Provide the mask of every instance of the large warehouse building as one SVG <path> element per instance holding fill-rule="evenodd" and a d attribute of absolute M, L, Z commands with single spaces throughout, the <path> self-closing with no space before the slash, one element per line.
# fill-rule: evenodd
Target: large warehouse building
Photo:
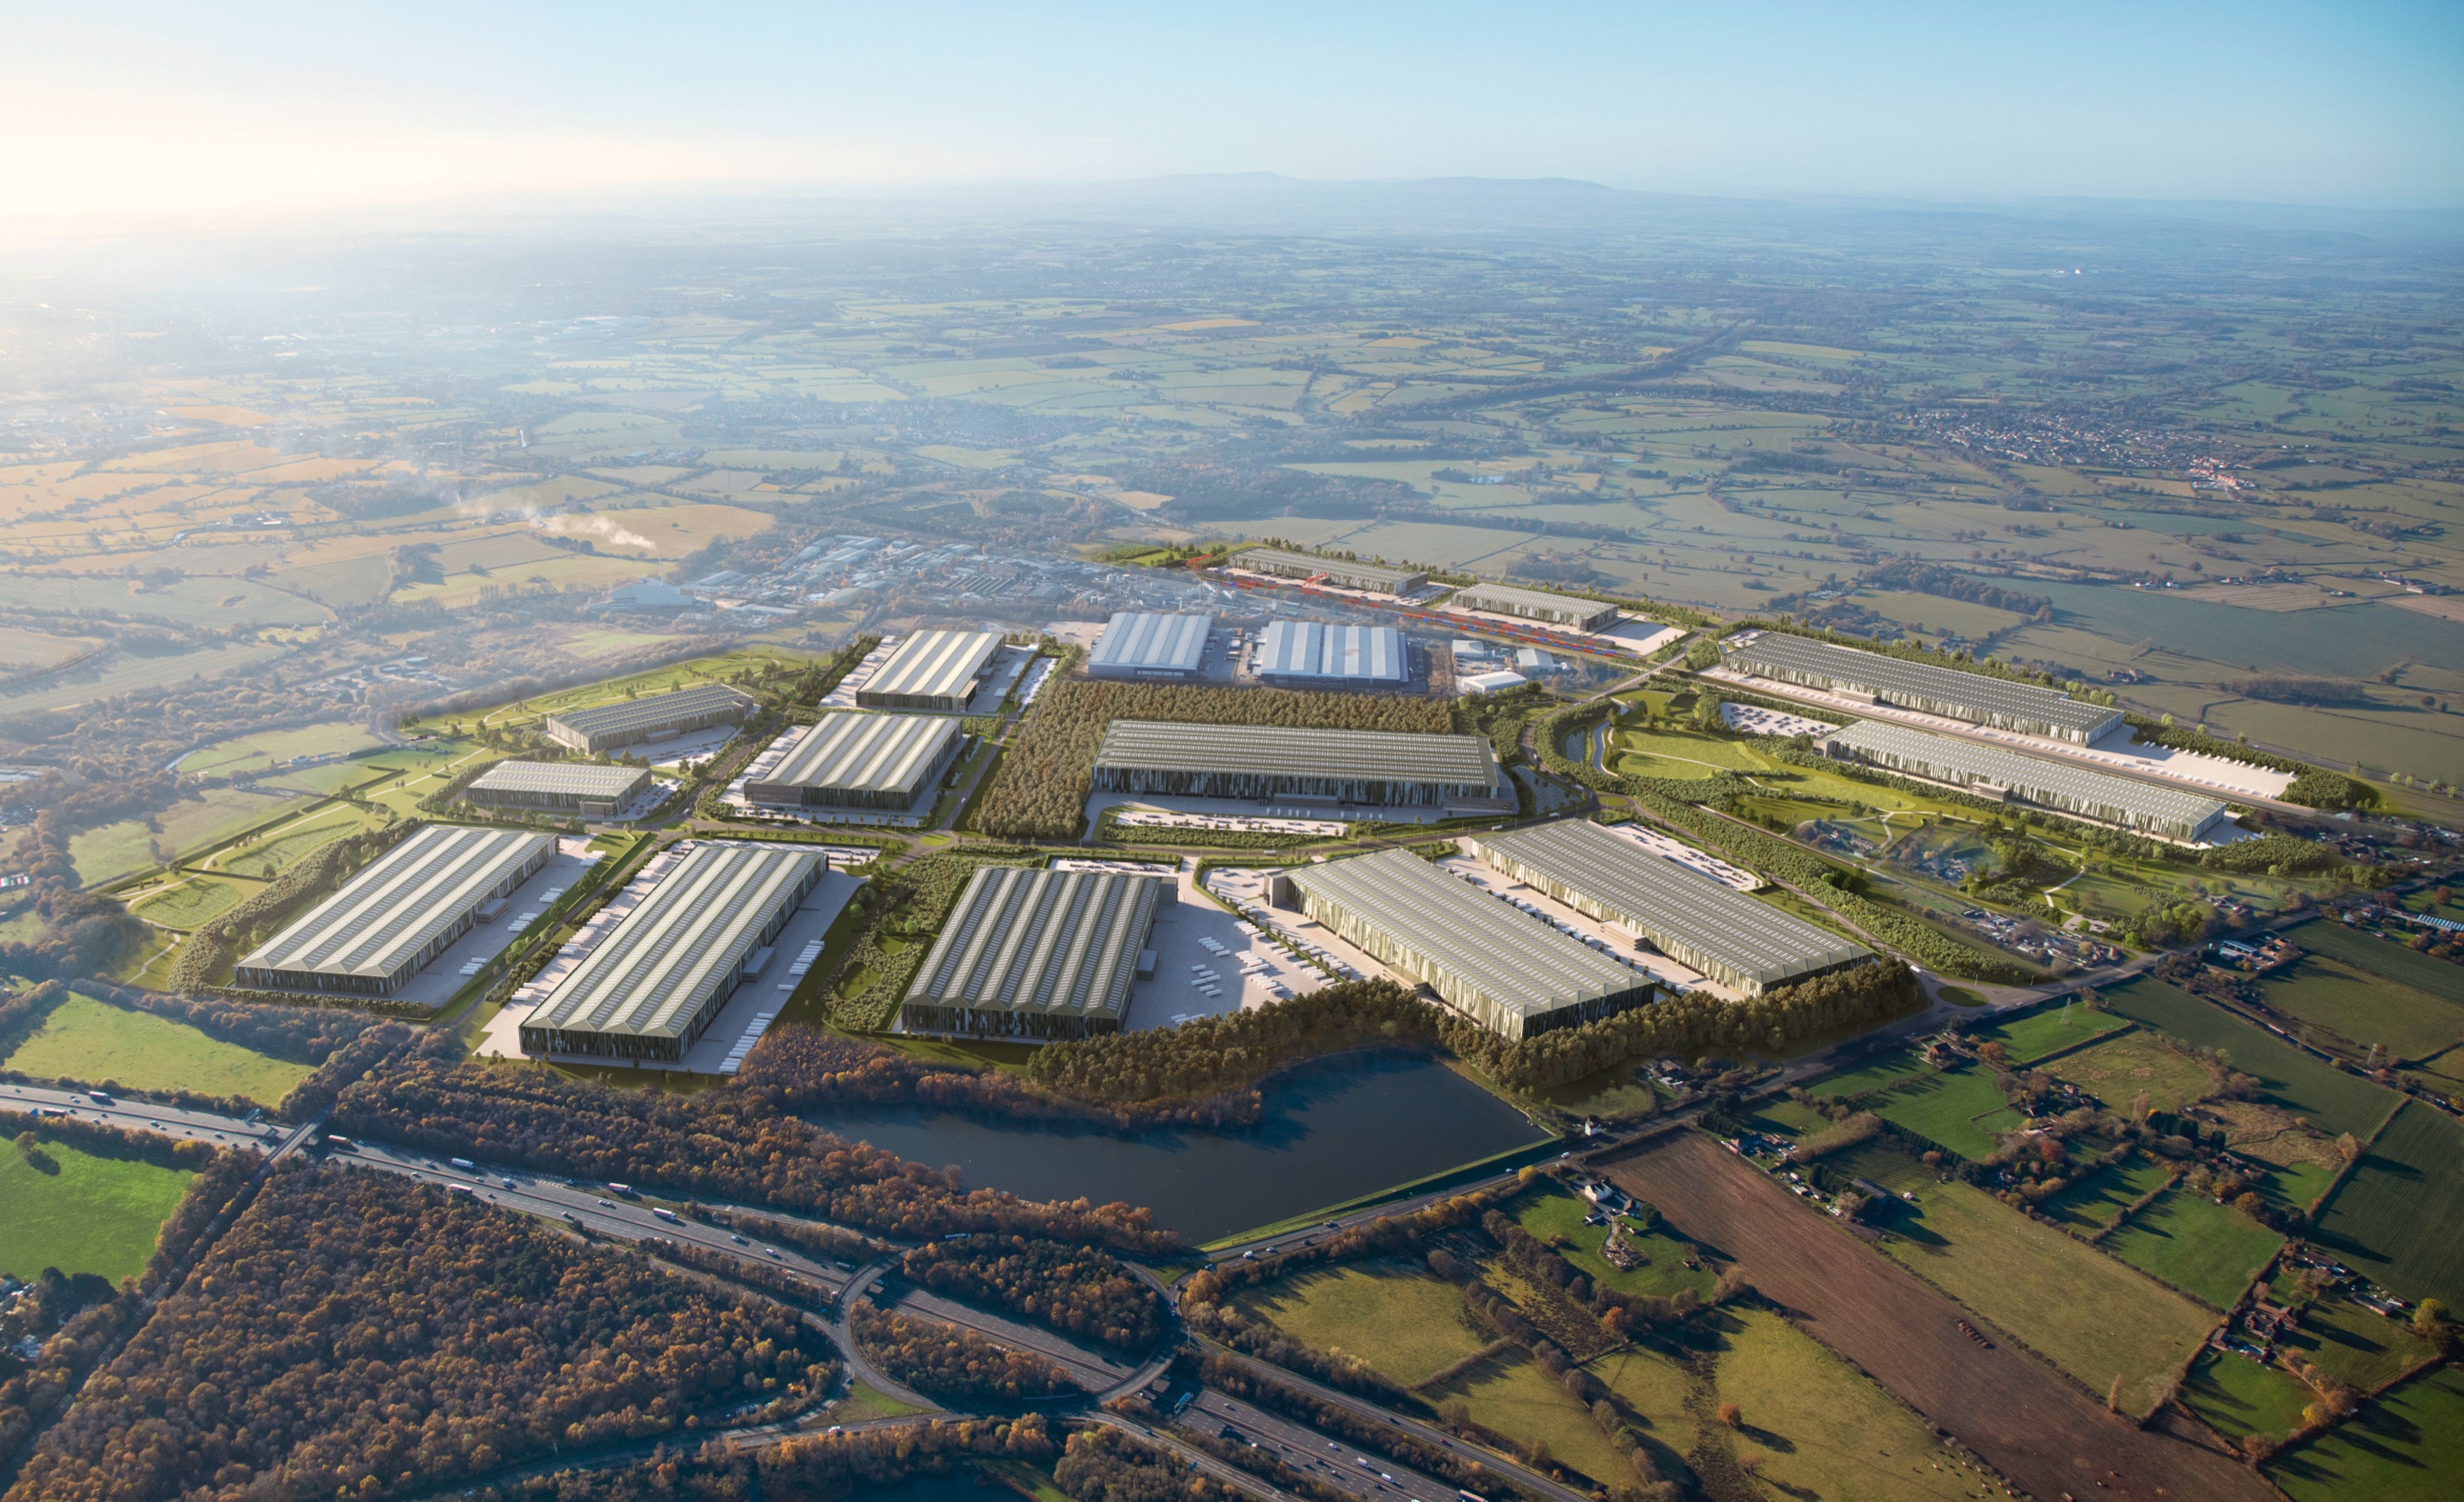
<path fill-rule="evenodd" d="M 1392 968 L 1425 983 L 1464 1015 L 1510 1040 L 1617 1013 L 1647 1002 L 1657 993 L 1654 978 L 1594 950 L 1407 851 L 1390 850 L 1297 868 L 1289 874 L 1307 916 Z"/>
<path fill-rule="evenodd" d="M 1423 807 L 1480 805 L 1471 812 L 1486 812 L 1502 798 L 1509 812 L 1514 803 L 1487 739 L 1478 736 L 1361 731 L 1115 720 L 1106 729 L 1093 764 L 1094 788 L 1102 792 L 1255 800 L 1283 798 L 1335 801 L 1367 806 Z"/>
<path fill-rule="evenodd" d="M 1447 602 L 1450 606 L 1537 620 L 1589 632 L 1604 629 L 1617 621 L 1619 614 L 1616 605 L 1546 592 L 1483 582 L 1458 591 Z"/>
<path fill-rule="evenodd" d="M 1122 612 L 1113 614 L 1086 663 L 1089 674 L 1097 678 L 1173 681 L 1195 681 L 1202 672 L 1213 621 L 1208 616 Z"/>
<path fill-rule="evenodd" d="M 1407 648 L 1400 632 L 1394 627 L 1349 625 L 1278 620 L 1267 624 L 1253 660 L 1253 672 L 1269 686 L 1302 688 L 1401 688 L 1410 681 Z"/>
<path fill-rule="evenodd" d="M 938 630 L 918 632 L 905 640 L 887 662 L 854 693 L 861 707 L 963 714 L 981 683 L 991 661 L 1003 642 L 999 633 Z"/>
<path fill-rule="evenodd" d="M 1428 580 L 1425 572 L 1318 556 L 1267 547 L 1244 549 L 1226 561 L 1234 568 L 1298 579 L 1317 579 L 1336 587 L 1369 593 L 1403 595 L 1424 587 Z"/>
<path fill-rule="evenodd" d="M 467 786 L 463 795 L 467 801 L 483 807 L 547 811 L 600 817 L 611 816 L 648 790 L 652 777 L 649 769 L 598 764 L 511 760 L 497 764 Z"/>
<path fill-rule="evenodd" d="M 341 889 L 240 960 L 233 974 L 236 986 L 369 996 L 393 996 L 425 966 L 473 925 L 479 909 L 492 900 L 507 896 L 546 862 L 555 847 L 548 835 L 434 824 L 418 831 L 345 882 Z"/>
<path fill-rule="evenodd" d="M 1036 1041 L 1066 1040 L 1120 1030 L 1157 908 L 1173 899 L 1170 878 L 1113 871 L 1066 871 L 985 866 L 973 875 L 901 1004 L 903 1032 Z"/>
<path fill-rule="evenodd" d="M 699 843 L 609 930 L 518 1026 L 519 1047 L 525 1053 L 680 1063 L 728 1000 L 756 954 L 768 944 L 828 868 L 823 853 L 780 846 Z"/>
<path fill-rule="evenodd" d="M 1748 995 L 1870 959 L 1870 951 L 1693 870 L 1665 860 L 1585 819 L 1573 819 L 1473 837 L 1473 849 L 1493 868 L 1595 919 L 1621 925 L 1671 957 Z"/>
<path fill-rule="evenodd" d="M 639 743 L 727 724 L 739 724 L 751 715 L 757 702 L 743 692 L 723 685 L 704 684 L 645 698 L 618 702 L 549 716 L 542 727 L 549 739 L 587 754 L 599 754 Z"/>
<path fill-rule="evenodd" d="M 2087 744 L 2123 723 L 2121 710 L 2073 700 L 2059 690 L 1868 652 L 1778 632 L 1763 631 L 1744 641 L 1724 644 L 1727 665 L 1737 671 L 1968 722 Z"/>
<path fill-rule="evenodd" d="M 801 735 L 778 765 L 762 778 L 747 782 L 744 794 L 751 802 L 774 806 L 906 813 L 937 785 L 956 757 L 963 739 L 958 720 L 943 715 L 839 712 L 826 714 Z"/>
<path fill-rule="evenodd" d="M 2056 811 L 2184 841 L 2197 841 L 2231 816 L 2226 804 L 2204 795 L 2151 786 L 2133 779 L 2032 756 L 1997 747 L 1876 721 L 1862 721 L 1823 738 L 1825 751 L 1991 795 L 2008 795 Z"/>

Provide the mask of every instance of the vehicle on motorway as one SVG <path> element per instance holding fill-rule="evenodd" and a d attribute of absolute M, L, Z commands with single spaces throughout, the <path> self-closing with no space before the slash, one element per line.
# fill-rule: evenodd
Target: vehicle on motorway
<path fill-rule="evenodd" d="M 561 1217 L 564 1221 L 578 1226 L 581 1224 L 580 1217 L 574 1212 L 568 1210 L 561 1212 Z"/>
<path fill-rule="evenodd" d="M 781 1252 L 774 1248 L 764 1247 L 762 1251 L 764 1255 L 775 1260 L 782 1260 Z"/>
<path fill-rule="evenodd" d="M 517 1187 L 516 1181 L 511 1177 L 502 1177 L 500 1182 L 503 1187 L 510 1189 Z"/>
<path fill-rule="evenodd" d="M 459 1184 L 452 1184 L 446 1186 L 449 1194 L 458 1194 L 475 1197 L 474 1192 L 470 1186 Z"/>
<path fill-rule="evenodd" d="M 603 1197 L 598 1200 L 598 1205 L 603 1208 L 615 1208 L 614 1203 Z"/>
<path fill-rule="evenodd" d="M 620 1197 L 630 1198 L 634 1196 L 634 1191 L 629 1185 L 621 1183 L 609 1182 L 606 1188 L 612 1193 Z"/>
<path fill-rule="evenodd" d="M 105 1091 L 98 1089 L 89 1090 L 88 1095 L 94 1102 L 106 1105 L 115 1103 L 113 1097 Z"/>
<path fill-rule="evenodd" d="M 358 1152 L 357 1145 L 347 1137 L 329 1134 L 326 1139 L 327 1145 L 335 1150 L 344 1152 Z"/>
<path fill-rule="evenodd" d="M 449 1160 L 451 1166 L 467 1171 L 474 1170 L 475 1166 L 473 1162 L 465 1158 L 456 1157 Z"/>
<path fill-rule="evenodd" d="M 653 1207 L 651 1211 L 653 1215 L 667 1222 L 680 1224 L 680 1218 L 674 1211 L 663 1207 Z"/>
<path fill-rule="evenodd" d="M 747 1239 L 740 1234 L 731 1233 L 731 1240 L 734 1244 L 740 1245 L 748 1245 Z"/>

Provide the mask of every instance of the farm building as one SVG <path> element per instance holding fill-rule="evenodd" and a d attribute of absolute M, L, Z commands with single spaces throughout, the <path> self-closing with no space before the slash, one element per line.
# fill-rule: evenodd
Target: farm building
<path fill-rule="evenodd" d="M 825 807 L 904 812 L 912 807 L 946 774 L 964 739 L 957 720 L 942 715 L 840 713 L 826 714 L 801 735 L 778 765 L 762 778 L 747 782 L 744 794 L 751 802 L 775 806 Z"/>
<path fill-rule="evenodd" d="M 1373 593 L 1403 595 L 1423 587 L 1428 580 L 1425 572 L 1318 556 L 1267 547 L 1252 547 L 1239 553 L 1226 561 L 1235 568 L 1287 577 L 1320 580 L 1339 588 Z"/>
<path fill-rule="evenodd" d="M 1093 765 L 1094 787 L 1101 792 L 1247 799 L 1305 798 L 1375 806 L 1439 806 L 1512 800 L 1487 739 L 1472 736 L 1115 720 L 1106 728 Z"/>
<path fill-rule="evenodd" d="M 1447 603 L 1453 607 L 1532 620 L 1590 632 L 1599 630 L 1615 623 L 1618 615 L 1616 605 L 1541 591 L 1483 582 L 1458 591 Z"/>
<path fill-rule="evenodd" d="M 1489 866 L 1601 922 L 1619 925 L 1671 957 L 1747 995 L 1871 959 L 1870 951 L 1696 871 L 1677 864 L 1587 820 L 1573 819 L 1473 837 L 1473 849 Z"/>
<path fill-rule="evenodd" d="M 586 816 L 611 816 L 649 788 L 651 774 L 648 769 L 597 764 L 510 760 L 497 764 L 467 786 L 463 796 L 470 802 L 483 807 L 560 812 Z"/>
<path fill-rule="evenodd" d="M 887 662 L 854 693 L 861 707 L 963 713 L 980 685 L 990 662 L 1003 642 L 999 633 L 936 630 L 918 632 L 905 640 Z"/>
<path fill-rule="evenodd" d="M 546 862 L 555 846 L 548 835 L 434 824 L 420 830 L 346 882 L 341 888 L 240 960 L 233 973 L 236 986 L 370 996 L 393 996 L 423 968 L 473 926 L 483 904 L 510 894 Z"/>
<path fill-rule="evenodd" d="M 2127 777 L 2038 758 L 1997 747 L 1876 721 L 1862 721 L 1824 737 L 1820 745 L 1830 755 L 1863 761 L 1925 779 L 1956 785 L 1984 795 L 2013 797 L 2052 810 L 2179 840 L 2196 841 L 2231 816 L 2226 803 L 2207 795 L 2148 785 Z"/>
<path fill-rule="evenodd" d="M 587 952 L 518 1026 L 519 1046 L 524 1053 L 681 1062 L 778 932 L 828 868 L 823 853 L 785 847 L 699 842 Z"/>
<path fill-rule="evenodd" d="M 1086 663 L 1089 675 L 1098 678 L 1179 681 L 1195 680 L 1202 669 L 1213 621 L 1208 616 L 1122 612 L 1113 614 Z"/>
<path fill-rule="evenodd" d="M 1318 621 L 1271 620 L 1263 635 L 1253 661 L 1255 674 L 1269 686 L 1312 688 L 1401 688 L 1409 681 L 1409 663 L 1404 640 L 1397 628 L 1381 626 L 1333 625 Z"/>
<path fill-rule="evenodd" d="M 1296 868 L 1288 874 L 1306 915 L 1397 970 L 1426 984 L 1464 1015 L 1509 1040 L 1621 1012 L 1654 999 L 1654 978 L 1593 949 L 1405 850 L 1389 850 Z"/>
<path fill-rule="evenodd" d="M 902 1031 L 1035 1041 L 1063 1040 L 1119 1031 L 1140 968 L 1153 969 L 1144 952 L 1156 909 L 1175 899 L 1169 878 L 1114 871 L 1063 871 L 986 865 L 972 876 L 901 1004 Z"/>
<path fill-rule="evenodd" d="M 2059 690 L 1881 655 L 1777 632 L 1765 631 L 1723 644 L 1727 667 L 1753 675 L 1976 724 L 2088 744 L 2122 723 L 2121 710 L 2073 700 Z"/>
<path fill-rule="evenodd" d="M 586 754 L 599 754 L 631 745 L 726 724 L 739 724 L 752 714 L 757 703 L 752 697 L 725 685 L 704 684 L 661 694 L 558 713 L 546 718 L 543 729 L 549 739 Z"/>

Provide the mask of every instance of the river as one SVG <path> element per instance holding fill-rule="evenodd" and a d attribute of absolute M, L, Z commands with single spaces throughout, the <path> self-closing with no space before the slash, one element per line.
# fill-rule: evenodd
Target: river
<path fill-rule="evenodd" d="M 815 1125 L 932 1166 L 957 1166 L 969 1186 L 991 1186 L 1039 1200 L 1121 1201 L 1151 1208 L 1157 1223 L 1199 1244 L 1281 1221 L 1546 1140 L 1547 1135 L 1509 1105 L 1429 1058 L 1397 1053 L 1347 1055 L 1305 1064 L 1276 1077 L 1265 1087 L 1265 1112 L 1257 1125 L 1222 1131 L 1177 1129 L 1130 1132 L 1027 1122 L 1005 1124 L 911 1107 L 814 1115 Z"/>

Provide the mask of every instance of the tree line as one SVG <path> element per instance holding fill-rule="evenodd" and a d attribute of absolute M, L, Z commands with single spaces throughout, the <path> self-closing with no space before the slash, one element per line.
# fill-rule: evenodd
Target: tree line
<path fill-rule="evenodd" d="M 1153 1289 L 1111 1255 L 1094 1248 L 1013 1235 L 951 1238 L 907 1252 L 901 1263 L 903 1275 L 923 1287 L 959 1300 L 983 1304 L 1126 1354 L 1138 1355 L 1151 1351 L 1164 1337 L 1165 1321 L 1161 1300 Z"/>
<path fill-rule="evenodd" d="M 918 1478 L 951 1476 L 978 1470 L 979 1462 L 1048 1463 L 1060 1448 L 1044 1416 L 1030 1413 L 1014 1420 L 922 1419 L 896 1427 L 798 1435 L 748 1451 L 715 1440 L 663 1448 L 646 1460 L 606 1469 L 563 1469 L 471 1490 L 474 1502 L 835 1502 L 870 1495 Z"/>
<path fill-rule="evenodd" d="M 1014 1232 L 1106 1245 L 1135 1253 L 1161 1253 L 1181 1246 L 1178 1236 L 1154 1227 L 1150 1211 L 1123 1205 L 1031 1202 L 994 1189 L 960 1190 L 953 1175 L 906 1162 L 870 1144 L 843 1141 L 771 1104 L 765 1091 L 727 1087 L 692 1096 L 617 1089 L 538 1067 L 497 1066 L 416 1056 L 342 1090 L 332 1117 L 337 1130 L 447 1153 L 521 1165 L 555 1175 L 669 1187 L 690 1195 L 765 1206 L 901 1239 L 925 1240 L 959 1231 Z"/>
<path fill-rule="evenodd" d="M 218 1243 L 187 1288 L 165 1299 L 114 1362 L 93 1379 L 26 1463 L 11 1497 L 57 1502 L 151 1502 L 206 1495 L 275 1499 L 388 1496 L 425 1490 L 555 1449 L 676 1431 L 697 1410 L 775 1393 L 818 1402 L 835 1373 L 825 1341 L 783 1309 L 716 1295 L 631 1254 L 589 1251 L 526 1218 L 365 1170 L 285 1165 Z"/>
<path fill-rule="evenodd" d="M 1001 838 L 1077 839 L 1092 786 L 1092 758 L 1106 728 L 1116 718 L 1203 725 L 1231 725 L 1445 734 L 1453 729 L 1450 707 L 1436 700 L 1419 697 L 1067 679 L 1048 685 L 1032 712 L 1013 733 L 976 815 L 976 827 Z"/>
<path fill-rule="evenodd" d="M 847 1326 L 867 1360 L 902 1385 L 951 1403 L 1012 1402 L 1076 1392 L 1079 1385 L 1060 1367 L 1037 1355 L 998 1344 L 972 1331 L 940 1321 L 876 1307 L 869 1299 L 859 1298 L 848 1310 Z"/>

